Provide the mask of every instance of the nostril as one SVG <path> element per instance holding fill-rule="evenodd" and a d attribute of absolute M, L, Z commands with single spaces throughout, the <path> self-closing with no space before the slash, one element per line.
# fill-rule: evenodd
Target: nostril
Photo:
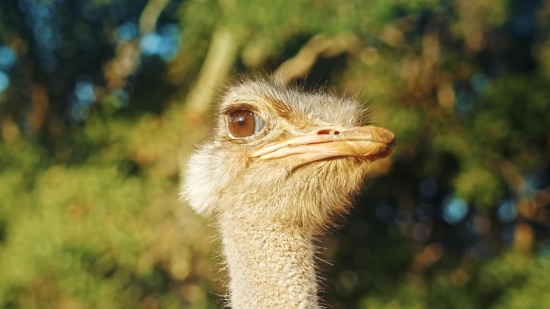
<path fill-rule="evenodd" d="M 319 130 L 317 134 L 320 135 L 339 135 L 340 133 L 339 131 L 331 129 L 321 129 L 323 130 Z"/>

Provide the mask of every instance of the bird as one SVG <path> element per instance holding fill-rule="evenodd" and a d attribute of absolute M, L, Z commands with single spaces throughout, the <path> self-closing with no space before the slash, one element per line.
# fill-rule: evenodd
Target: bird
<path fill-rule="evenodd" d="M 229 276 L 227 306 L 235 309 L 324 308 L 319 296 L 318 268 L 315 262 L 318 241 L 337 220 L 350 211 L 353 198 L 362 188 L 372 162 L 390 155 L 396 145 L 395 136 L 390 130 L 372 125 L 370 109 L 355 98 L 318 90 L 311 91 L 265 78 L 242 78 L 224 88 L 223 93 L 218 99 L 212 132 L 207 140 L 192 153 L 185 168 L 181 195 L 198 214 L 212 218 L 219 232 Z"/>

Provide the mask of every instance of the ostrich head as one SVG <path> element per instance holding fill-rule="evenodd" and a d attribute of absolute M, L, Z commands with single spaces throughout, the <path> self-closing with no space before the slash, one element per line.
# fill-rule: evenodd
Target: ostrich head
<path fill-rule="evenodd" d="M 308 93 L 291 89 L 270 81 L 249 80 L 229 87 L 220 100 L 215 127 L 209 141 L 199 148 L 191 157 L 186 170 L 183 194 L 198 213 L 205 215 L 225 215 L 231 217 L 245 218 L 254 223 L 275 222 L 312 231 L 320 231 L 332 222 L 335 215 L 346 213 L 349 209 L 351 197 L 360 189 L 372 161 L 388 156 L 396 145 L 393 133 L 385 129 L 368 125 L 368 110 L 354 99 L 339 97 L 324 93 Z"/>

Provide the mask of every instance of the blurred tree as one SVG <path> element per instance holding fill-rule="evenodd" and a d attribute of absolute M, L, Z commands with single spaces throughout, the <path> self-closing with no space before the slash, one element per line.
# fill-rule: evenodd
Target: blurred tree
<path fill-rule="evenodd" d="M 177 204 L 179 166 L 194 143 L 205 137 L 208 131 L 208 107 L 217 86 L 235 72 L 276 72 L 306 88 L 323 87 L 357 93 L 374 107 L 376 121 L 396 132 L 400 144 L 391 158 L 373 167 L 378 175 L 344 227 L 326 239 L 323 257 L 335 265 L 326 267 L 327 286 L 323 296 L 333 308 L 544 308 L 549 299 L 550 203 L 550 101 L 550 0 L 509 0 L 321 1 L 299 0 L 289 2 L 142 0 L 16 0 L 0 2 L 0 308 L 219 308 L 218 293 L 224 293 L 215 266 L 208 264 L 217 244 L 206 240 L 213 233 L 184 206 Z"/>

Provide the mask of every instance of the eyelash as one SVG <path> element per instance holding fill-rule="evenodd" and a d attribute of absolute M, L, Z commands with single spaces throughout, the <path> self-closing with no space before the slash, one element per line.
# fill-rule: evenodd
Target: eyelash
<path fill-rule="evenodd" d="M 251 111 L 259 114 L 257 110 L 253 105 L 247 104 L 235 104 L 237 105 L 232 105 L 224 108 L 221 112 L 222 115 L 226 115 L 226 116 L 236 111 L 241 110 L 249 110 Z"/>

